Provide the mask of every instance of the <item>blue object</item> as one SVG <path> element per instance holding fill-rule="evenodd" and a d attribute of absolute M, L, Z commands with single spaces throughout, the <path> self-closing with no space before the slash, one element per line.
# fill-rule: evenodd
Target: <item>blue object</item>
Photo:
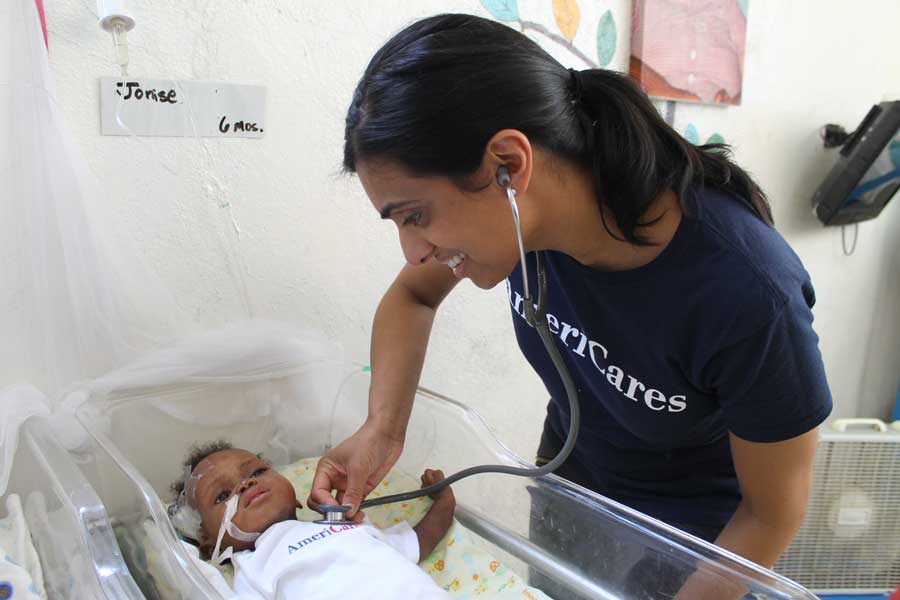
<path fill-rule="evenodd" d="M 687 141 L 694 145 L 699 145 L 699 134 L 697 129 L 695 125 L 691 122 L 686 128 L 684 136 Z"/>
<path fill-rule="evenodd" d="M 865 194 L 894 179 L 900 178 L 900 167 L 899 167 L 883 175 L 873 179 L 859 186 L 852 190 L 848 198 L 848 204 L 857 200 Z"/>
<path fill-rule="evenodd" d="M 893 421 L 896 421 L 900 420 L 900 385 L 898 385 L 898 390 L 893 413 L 892 418 Z"/>
<path fill-rule="evenodd" d="M 607 10 L 602 17 L 598 25 L 597 38 L 597 46 L 599 63 L 602 68 L 607 67 L 614 57 L 617 43 L 617 31 L 615 21 L 610 10 Z"/>
<path fill-rule="evenodd" d="M 887 594 L 858 594 L 856 595 L 822 595 L 819 597 L 823 600 L 887 600 L 888 596 Z"/>
<path fill-rule="evenodd" d="M 519 19 L 517 0 L 481 0 L 481 4 L 495 18 L 502 21 L 515 21 Z"/>

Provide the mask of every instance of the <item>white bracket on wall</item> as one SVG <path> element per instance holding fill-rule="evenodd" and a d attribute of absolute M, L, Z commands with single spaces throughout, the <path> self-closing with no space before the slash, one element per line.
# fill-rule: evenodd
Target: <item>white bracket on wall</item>
<path fill-rule="evenodd" d="M 135 21 L 127 7 L 126 0 L 97 0 L 97 9 L 100 27 L 110 33 L 113 38 L 115 53 L 115 61 L 120 67 L 122 77 L 126 77 L 129 60 L 127 38 L 127 32 L 132 30 L 135 26 Z"/>

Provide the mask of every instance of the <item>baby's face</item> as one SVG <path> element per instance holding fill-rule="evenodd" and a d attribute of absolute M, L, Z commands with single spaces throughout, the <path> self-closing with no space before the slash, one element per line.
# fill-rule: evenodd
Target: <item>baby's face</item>
<path fill-rule="evenodd" d="M 295 518 L 295 510 L 298 506 L 295 490 L 289 481 L 274 470 L 264 461 L 249 451 L 238 449 L 230 449 L 213 453 L 198 464 L 193 471 L 194 482 L 191 503 L 201 515 L 204 538 L 202 548 L 208 552 L 212 550 L 226 510 L 226 503 L 235 494 L 239 494 L 238 509 L 231 522 L 243 531 L 261 533 L 273 524 Z M 226 532 L 221 546 L 223 550 L 230 546 L 236 551 L 253 548 L 253 543 L 234 539 Z"/>

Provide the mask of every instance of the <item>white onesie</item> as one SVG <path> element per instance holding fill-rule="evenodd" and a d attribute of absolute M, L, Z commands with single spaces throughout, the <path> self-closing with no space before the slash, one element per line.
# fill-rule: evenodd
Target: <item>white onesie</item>
<path fill-rule="evenodd" d="M 414 600 L 446 600 L 450 596 L 416 565 L 419 558 L 419 544 L 414 530 L 405 521 L 382 531 L 367 522 L 361 525 L 326 525 L 297 521 L 286 521 L 273 525 L 255 541 L 255 550 L 236 553 L 231 559 L 235 568 L 234 591 L 244 597 L 271 599 L 327 600 L 364 597 L 370 600 L 395 600 L 399 598 Z"/>

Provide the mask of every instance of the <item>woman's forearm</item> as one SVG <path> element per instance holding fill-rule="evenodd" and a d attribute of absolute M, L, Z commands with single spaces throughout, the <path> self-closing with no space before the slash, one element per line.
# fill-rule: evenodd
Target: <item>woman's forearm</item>
<path fill-rule="evenodd" d="M 803 514 L 802 510 L 786 512 L 774 518 L 764 519 L 752 512 L 746 504 L 742 502 L 729 522 L 715 541 L 717 545 L 766 568 L 771 568 L 783 551 L 787 548 L 801 523 Z M 699 569 L 690 576 L 675 596 L 675 600 L 740 600 L 750 591 L 734 581 L 727 581 L 721 577 Z"/>
<path fill-rule="evenodd" d="M 783 514 L 774 515 L 767 519 L 754 514 L 747 506 L 745 502 L 741 502 L 732 518 L 715 541 L 717 545 L 767 568 L 771 568 L 790 543 L 800 526 L 803 518 L 803 507 L 791 511 L 786 510 Z"/>
<path fill-rule="evenodd" d="M 418 301 L 402 284 L 395 283 L 384 296 L 377 310 L 373 325 L 371 348 L 372 381 L 369 398 L 369 421 L 378 429 L 394 439 L 404 440 L 416 390 L 423 365 L 436 309 Z"/>

